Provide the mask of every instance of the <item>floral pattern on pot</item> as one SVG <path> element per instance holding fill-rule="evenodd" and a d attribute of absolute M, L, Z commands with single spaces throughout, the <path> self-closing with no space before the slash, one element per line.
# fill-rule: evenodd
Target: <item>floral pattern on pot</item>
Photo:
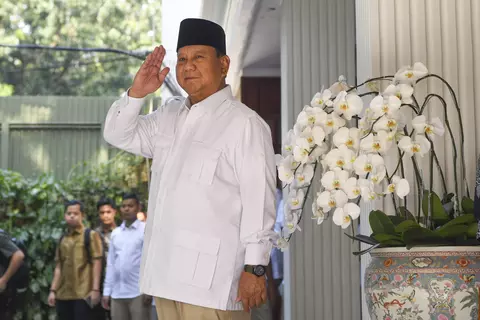
<path fill-rule="evenodd" d="M 439 320 L 462 319 L 480 319 L 479 307 L 480 265 L 480 247 L 439 247 L 435 248 L 416 248 L 409 250 L 402 248 L 390 248 L 374 250 L 371 254 L 372 260 L 365 273 L 365 292 L 368 307 L 372 320 L 394 320 L 399 319 L 422 320 L 426 319 Z"/>

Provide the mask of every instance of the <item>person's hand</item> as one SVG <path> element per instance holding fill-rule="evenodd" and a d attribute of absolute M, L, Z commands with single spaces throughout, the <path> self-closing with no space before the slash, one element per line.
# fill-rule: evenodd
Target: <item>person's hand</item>
<path fill-rule="evenodd" d="M 0 293 L 6 290 L 7 286 L 7 282 L 5 278 L 4 277 L 0 277 Z"/>
<path fill-rule="evenodd" d="M 90 295 L 92 306 L 95 306 L 99 304 L 100 302 L 101 297 L 100 296 L 100 292 L 96 291 L 92 291 L 90 294 Z"/>
<path fill-rule="evenodd" d="M 56 303 L 56 297 L 55 293 L 51 291 L 48 297 L 48 304 L 50 307 L 54 307 Z"/>
<path fill-rule="evenodd" d="M 145 306 L 150 306 L 152 303 L 152 296 L 147 295 L 143 295 L 143 302 Z"/>
<path fill-rule="evenodd" d="M 170 69 L 168 67 L 161 69 L 166 52 L 163 46 L 155 48 L 153 52 L 149 54 L 135 76 L 132 86 L 129 91 L 128 95 L 135 98 L 142 98 L 158 90 L 163 83 Z"/>
<path fill-rule="evenodd" d="M 103 296 L 102 299 L 102 307 L 106 310 L 110 310 L 110 297 L 108 296 Z"/>
<path fill-rule="evenodd" d="M 260 277 L 247 272 L 242 272 L 239 283 L 237 302 L 241 301 L 246 312 L 250 312 L 251 308 L 260 306 L 267 301 L 266 280 L 264 276 Z"/>

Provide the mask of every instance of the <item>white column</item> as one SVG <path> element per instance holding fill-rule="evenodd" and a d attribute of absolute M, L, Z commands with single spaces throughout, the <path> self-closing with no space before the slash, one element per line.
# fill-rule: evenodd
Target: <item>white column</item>
<path fill-rule="evenodd" d="M 305 104 L 309 103 L 313 95 L 320 90 L 322 86 L 329 86 L 341 75 L 345 75 L 350 83 L 355 83 L 356 70 L 355 63 L 355 0 L 284 0 L 282 6 L 282 45 L 281 49 L 282 75 L 282 129 L 284 133 L 293 126 L 297 115 Z M 311 219 L 311 202 L 306 204 L 303 220 L 301 224 L 302 231 L 295 234 L 286 257 L 285 319 L 300 320 L 347 320 L 358 319 L 360 312 L 360 267 L 359 258 L 351 254 L 358 249 L 358 245 L 352 243 L 330 219 L 319 226 Z"/>

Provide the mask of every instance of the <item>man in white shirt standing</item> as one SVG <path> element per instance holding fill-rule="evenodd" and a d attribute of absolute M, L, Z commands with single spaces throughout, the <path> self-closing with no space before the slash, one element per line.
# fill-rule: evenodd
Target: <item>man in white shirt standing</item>
<path fill-rule="evenodd" d="M 114 229 L 111 236 L 107 262 L 106 274 L 103 291 L 102 306 L 106 309 L 111 308 L 111 314 L 112 320 L 141 320 L 150 319 L 151 305 L 151 297 L 140 294 L 139 285 L 141 257 L 144 240 L 145 223 L 137 220 L 137 214 L 140 208 L 138 198 L 133 194 L 126 194 L 123 198 L 121 209 L 120 209 L 123 221 L 120 227 Z"/>
<path fill-rule="evenodd" d="M 224 30 L 215 23 L 200 19 L 187 19 L 181 22 L 177 47 L 176 77 L 179 84 L 188 94 L 188 98 L 176 97 L 153 113 L 145 116 L 139 115 L 145 97 L 159 89 L 170 69 L 161 67 L 166 49 L 158 46 L 147 58 L 137 73 L 130 89 L 113 104 L 106 117 L 104 136 L 107 142 L 121 149 L 153 159 L 147 222 L 141 272 L 141 291 L 155 297 L 159 320 L 236 319 L 250 319 L 250 309 L 264 303 L 266 299 L 265 271 L 270 259 L 271 241 L 274 236 L 276 167 L 270 129 L 259 115 L 233 97 L 230 87 L 225 82 L 230 63 L 226 51 Z"/>

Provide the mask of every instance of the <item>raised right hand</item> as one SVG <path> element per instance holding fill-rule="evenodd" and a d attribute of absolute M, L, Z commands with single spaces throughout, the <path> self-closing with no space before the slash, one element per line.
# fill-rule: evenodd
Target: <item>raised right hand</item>
<path fill-rule="evenodd" d="M 54 292 L 50 292 L 49 296 L 48 297 L 48 304 L 50 307 L 54 307 L 56 302 L 56 297 Z"/>
<path fill-rule="evenodd" d="M 165 56 L 166 52 L 163 46 L 155 48 L 153 52 L 149 54 L 135 76 L 131 89 L 129 91 L 129 96 L 136 98 L 142 98 L 158 90 L 163 83 L 170 69 L 167 67 L 161 70 L 163 60 Z"/>

